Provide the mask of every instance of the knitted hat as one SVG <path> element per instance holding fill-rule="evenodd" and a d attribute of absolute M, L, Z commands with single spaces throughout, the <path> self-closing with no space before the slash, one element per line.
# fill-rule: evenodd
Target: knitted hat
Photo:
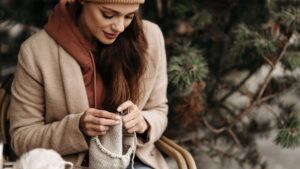
<path fill-rule="evenodd" d="M 104 3 L 116 3 L 131 4 L 142 4 L 146 1 L 144 0 L 82 0 L 85 1 L 89 2 Z"/>

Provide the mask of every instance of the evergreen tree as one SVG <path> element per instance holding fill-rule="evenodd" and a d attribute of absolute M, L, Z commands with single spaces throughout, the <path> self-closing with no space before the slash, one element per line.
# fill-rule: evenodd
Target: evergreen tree
<path fill-rule="evenodd" d="M 234 159 L 242 166 L 259 166 L 263 169 L 266 164 L 260 160 L 260 156 L 256 148 L 255 140 L 257 136 L 266 135 L 271 131 L 276 130 L 278 134 L 274 142 L 285 148 L 289 148 L 299 146 L 300 123 L 298 107 L 295 103 L 281 103 L 279 98 L 291 91 L 299 92 L 299 77 L 287 72 L 292 72 L 298 69 L 300 65 L 299 40 L 300 17 L 299 8 L 300 1 L 294 0 L 254 0 L 250 1 L 240 0 L 211 1 L 207 0 L 202 1 L 192 0 L 188 1 L 182 0 L 174 0 L 171 7 L 159 20 L 166 36 L 166 41 L 168 49 L 169 63 L 168 71 L 170 83 L 169 94 L 171 109 L 170 114 L 171 122 L 168 132 L 175 137 L 182 143 L 188 145 L 194 153 L 206 153 L 218 159 Z M 273 117 L 266 121 L 261 121 L 253 117 L 264 106 Z M 267 72 L 257 84 L 257 90 L 245 89 L 249 83 L 257 83 L 252 80 L 266 67 Z M 274 77 L 274 72 L 279 67 L 283 67 L 285 75 L 279 78 Z M 280 111 L 275 113 L 272 109 L 274 105 L 280 106 Z M 227 147 L 221 149 L 217 148 L 223 140 Z M 240 72 L 245 73 L 241 79 L 237 76 Z M 187 130 L 194 134 L 189 139 Z M 231 101 L 235 97 L 237 103 Z"/>
<path fill-rule="evenodd" d="M 167 134 L 178 140 L 180 144 L 186 145 L 195 156 L 204 153 L 217 160 L 233 159 L 242 166 L 255 166 L 266 167 L 266 165 L 260 158 L 255 141 L 258 136 L 268 136 L 269 132 L 275 129 L 278 134 L 274 142 L 285 148 L 296 147 L 300 145 L 300 117 L 299 106 L 296 102 L 286 102 L 279 98 L 283 97 L 288 93 L 300 94 L 299 77 L 293 74 L 300 66 L 299 48 L 300 40 L 298 36 L 300 27 L 300 0 L 224 0 L 220 1 L 200 0 L 147 0 L 142 9 L 143 17 L 158 23 L 163 30 L 167 47 L 168 61 L 169 87 L 168 91 L 170 110 L 169 114 L 170 118 Z M 20 44 L 29 36 L 41 28 L 45 24 L 50 11 L 58 0 L 2 0 L 0 4 L 0 71 L 2 65 L 15 64 Z M 266 121 L 262 121 L 255 117 L 261 113 L 262 108 L 267 111 L 263 112 L 273 116 Z M 278 67 L 284 67 L 285 76 L 275 77 L 274 73 Z M 272 108 L 275 104 L 280 111 L 275 113 Z M 262 77 L 259 81 L 253 81 L 257 76 Z M 250 84 L 255 84 L 252 89 L 246 88 Z"/>

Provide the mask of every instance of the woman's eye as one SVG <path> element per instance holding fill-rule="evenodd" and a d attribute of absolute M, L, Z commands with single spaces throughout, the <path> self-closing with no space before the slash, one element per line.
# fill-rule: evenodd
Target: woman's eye
<path fill-rule="evenodd" d="M 130 15 L 126 16 L 126 19 L 133 19 L 134 17 L 134 15 Z"/>
<path fill-rule="evenodd" d="M 114 15 L 102 13 L 103 17 L 107 19 L 111 19 L 115 16 Z"/>

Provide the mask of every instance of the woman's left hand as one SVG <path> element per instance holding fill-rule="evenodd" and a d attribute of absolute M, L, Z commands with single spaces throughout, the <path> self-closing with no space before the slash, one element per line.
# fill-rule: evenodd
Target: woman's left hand
<path fill-rule="evenodd" d="M 126 129 L 127 129 L 128 133 L 132 133 L 135 132 L 141 134 L 145 132 L 149 127 L 149 126 L 144 117 L 139 109 L 132 101 L 128 100 L 120 105 L 116 110 L 120 112 L 127 111 L 127 114 L 123 116 L 123 124 Z"/>

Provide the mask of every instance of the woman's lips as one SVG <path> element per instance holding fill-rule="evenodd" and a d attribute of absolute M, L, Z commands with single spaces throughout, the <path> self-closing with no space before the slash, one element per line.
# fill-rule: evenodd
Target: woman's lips
<path fill-rule="evenodd" d="M 111 40 L 116 38 L 118 35 L 119 34 L 113 34 L 105 32 L 104 33 L 104 34 L 107 39 L 111 39 Z"/>

